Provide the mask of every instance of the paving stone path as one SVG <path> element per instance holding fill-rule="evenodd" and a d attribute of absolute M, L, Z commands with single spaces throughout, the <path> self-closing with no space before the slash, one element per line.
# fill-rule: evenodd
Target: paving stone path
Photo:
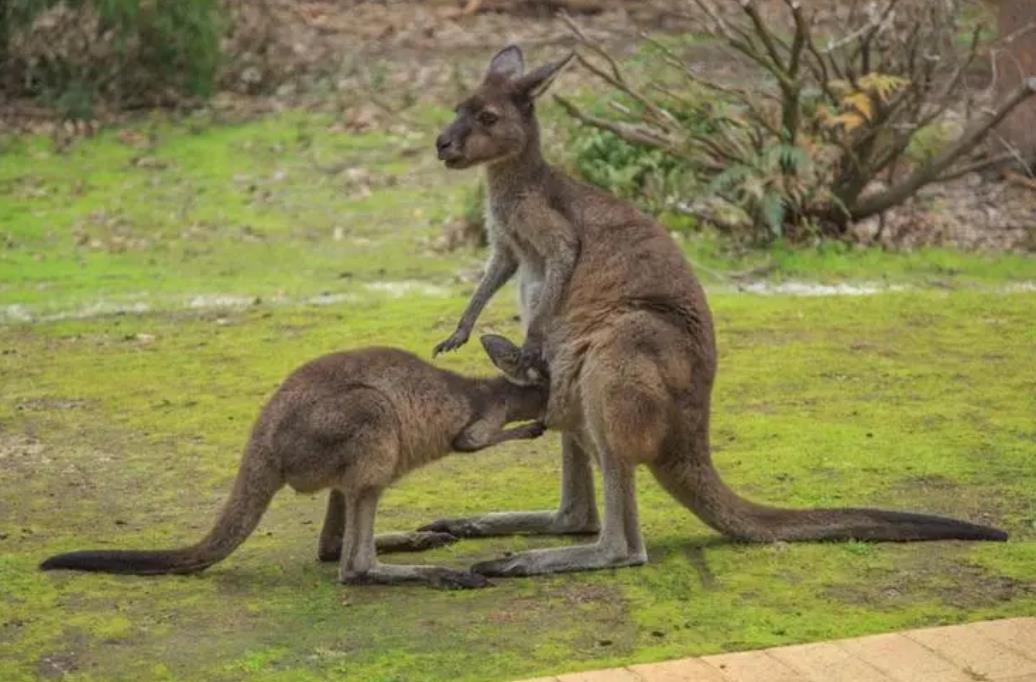
<path fill-rule="evenodd" d="M 1016 618 L 932 628 L 744 652 L 708 656 L 541 678 L 525 682 L 1036 682 L 1036 618 Z"/>

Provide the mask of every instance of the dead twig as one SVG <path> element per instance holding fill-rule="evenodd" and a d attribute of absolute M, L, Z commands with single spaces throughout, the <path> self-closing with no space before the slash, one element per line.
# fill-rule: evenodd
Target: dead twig
<path fill-rule="evenodd" d="M 1020 104 L 1036 93 L 1036 77 L 1031 77 L 1024 82 L 994 110 L 972 125 L 951 147 L 917 169 L 899 184 L 879 194 L 862 200 L 851 212 L 851 219 L 860 220 L 885 210 L 900 203 L 922 187 L 938 180 L 943 176 L 953 174 L 951 167 L 962 157 L 970 152 L 992 128 L 996 126 Z"/>
<path fill-rule="evenodd" d="M 1004 178 L 1006 182 L 1036 191 L 1036 179 L 1023 175 L 1015 171 L 1008 170 L 1004 172 Z"/>

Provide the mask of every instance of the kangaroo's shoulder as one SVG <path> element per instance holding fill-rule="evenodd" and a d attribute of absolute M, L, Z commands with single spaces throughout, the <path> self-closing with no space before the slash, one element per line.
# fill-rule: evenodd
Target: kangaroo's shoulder
<path fill-rule="evenodd" d="M 549 208 L 565 217 L 580 234 L 598 236 L 602 233 L 618 229 L 638 229 L 649 232 L 661 231 L 655 220 L 641 211 L 630 202 L 598 187 L 571 177 L 558 168 L 552 167 L 548 182 L 544 186 L 543 198 Z"/>

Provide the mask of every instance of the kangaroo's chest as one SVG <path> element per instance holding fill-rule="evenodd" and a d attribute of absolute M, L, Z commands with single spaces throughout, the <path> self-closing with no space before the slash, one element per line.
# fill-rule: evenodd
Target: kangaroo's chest
<path fill-rule="evenodd" d="M 486 218 L 487 229 L 492 242 L 504 245 L 511 250 L 518 259 L 521 266 L 542 269 L 543 257 L 533 247 L 526 235 L 537 226 L 527 224 L 527 212 L 520 210 L 520 202 L 504 201 L 488 204 Z"/>
<path fill-rule="evenodd" d="M 534 250 L 529 242 L 523 235 L 535 227 L 526 225 L 515 202 L 500 202 L 487 204 L 486 223 L 491 243 L 507 249 L 518 259 L 517 277 L 519 306 L 523 323 L 527 323 L 532 310 L 535 306 L 543 283 L 545 268 L 544 257 Z"/>

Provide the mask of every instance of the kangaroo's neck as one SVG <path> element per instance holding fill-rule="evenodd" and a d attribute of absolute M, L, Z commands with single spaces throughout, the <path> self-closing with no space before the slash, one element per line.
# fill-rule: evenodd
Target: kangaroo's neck
<path fill-rule="evenodd" d="M 504 202 L 513 197 L 524 195 L 542 188 L 549 176 L 550 169 L 542 155 L 540 143 L 539 127 L 534 114 L 532 114 L 527 143 L 521 151 L 504 159 L 489 164 L 486 168 L 487 189 L 490 201 L 494 203 Z"/>

